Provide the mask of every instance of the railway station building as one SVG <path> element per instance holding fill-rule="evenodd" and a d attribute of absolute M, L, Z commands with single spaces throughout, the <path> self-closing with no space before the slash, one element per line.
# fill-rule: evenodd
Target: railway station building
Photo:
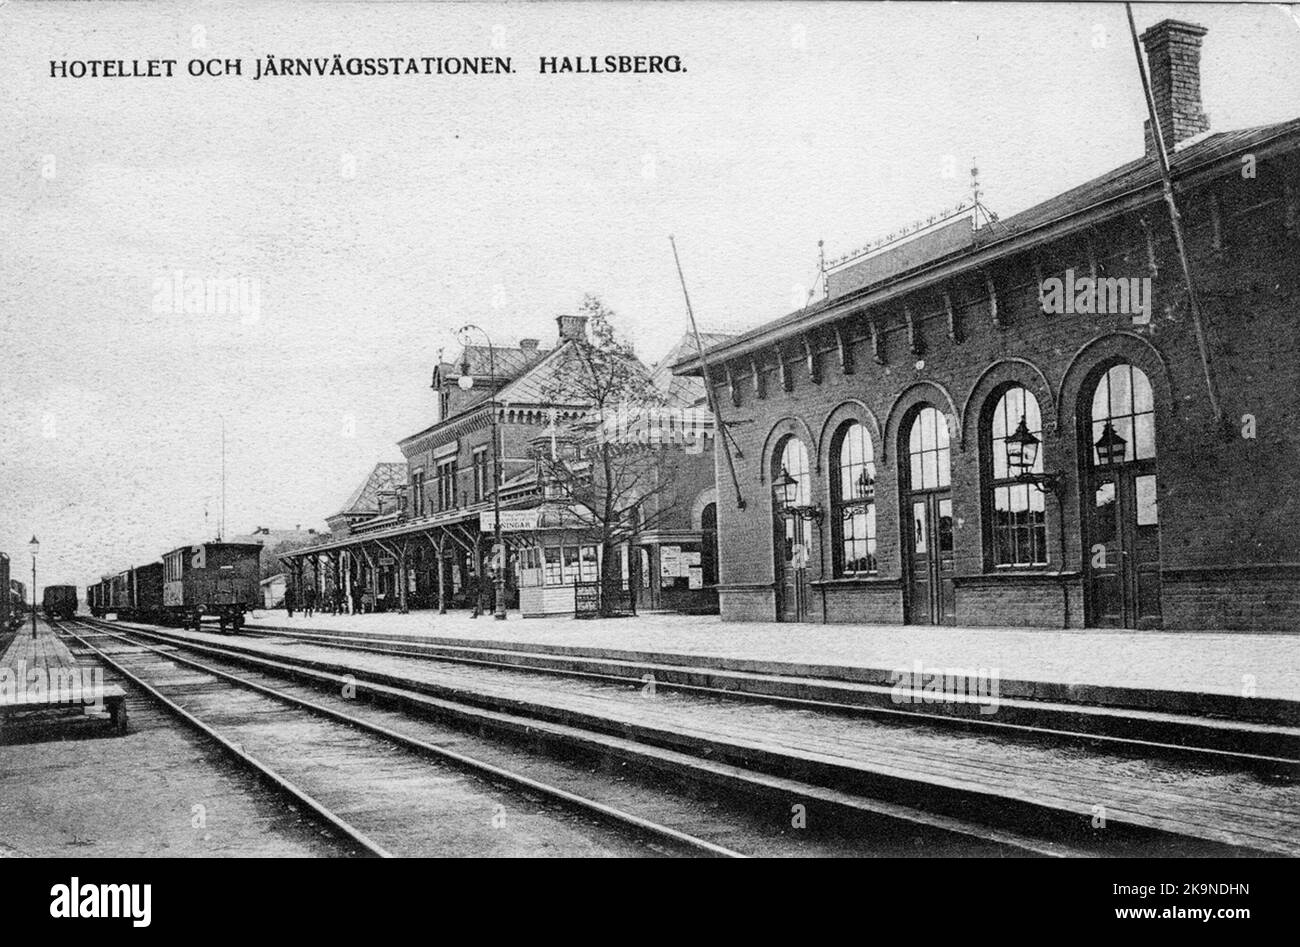
<path fill-rule="evenodd" d="M 1143 34 L 1155 104 L 1185 238 L 1186 277 L 1150 128 L 1133 128 L 1135 160 L 1007 219 L 981 218 L 975 203 L 919 223 L 828 266 L 825 299 L 682 359 L 674 369 L 712 385 L 721 422 L 734 434 L 734 482 L 722 447 L 716 452 L 721 612 L 725 620 L 1005 626 L 1292 630 L 1300 623 L 1300 531 L 1296 530 L 1300 396 L 1300 121 L 1229 131 L 1212 131 L 1200 98 L 1199 64 L 1206 30 L 1167 19 Z"/>
<path fill-rule="evenodd" d="M 599 550 L 588 518 L 579 515 L 545 474 L 547 455 L 573 446 L 572 428 L 591 408 L 580 396 L 556 398 L 558 372 L 588 335 L 584 316 L 560 315 L 556 343 L 548 349 L 532 338 L 513 346 L 467 345 L 455 360 L 437 363 L 432 374 L 435 421 L 398 443 L 405 461 L 377 464 L 338 512 L 328 518 L 330 538 L 283 555 L 290 586 L 301 601 L 304 594 L 355 611 L 493 607 L 495 492 L 499 491 L 508 608 L 520 610 L 525 617 L 575 613 L 580 588 L 590 588 L 600 576 Z M 651 453 L 656 476 L 673 480 L 672 505 L 620 545 L 617 565 L 626 599 L 636 611 L 716 612 L 716 509 L 712 459 L 714 431 L 701 380 L 674 376 L 669 367 L 685 355 L 685 339 L 646 376 L 660 391 L 670 431 L 640 441 L 637 448 Z M 499 447 L 499 488 L 496 484 L 493 435 Z"/>

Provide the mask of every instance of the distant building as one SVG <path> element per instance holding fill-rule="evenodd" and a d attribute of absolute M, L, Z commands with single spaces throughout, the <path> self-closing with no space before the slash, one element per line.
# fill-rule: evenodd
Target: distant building
<path fill-rule="evenodd" d="M 586 320 L 583 316 L 561 315 L 555 347 L 546 350 L 528 338 L 515 347 L 466 346 L 456 361 L 439 363 L 434 369 L 435 423 L 400 442 L 406 464 L 379 464 L 340 512 L 330 517 L 331 539 L 285 555 L 292 581 L 327 590 L 338 587 L 354 608 L 471 607 L 480 596 L 489 609 L 494 591 L 490 558 L 494 526 L 493 409 L 495 405 L 501 462 L 499 495 L 506 552 L 506 604 L 530 615 L 574 613 L 576 587 L 595 582 L 599 574 L 597 549 L 564 500 L 549 495 L 541 471 L 547 449 L 565 439 L 568 426 L 589 408 L 580 397 L 552 399 L 562 365 L 586 338 Z M 650 530 L 619 549 L 620 580 L 642 609 L 716 610 L 712 455 L 714 430 L 699 381 L 672 376 L 667 359 L 647 374 L 677 417 L 690 413 L 699 440 L 689 453 L 681 443 L 655 442 L 656 458 L 685 499 Z"/>
<path fill-rule="evenodd" d="M 286 575 L 281 572 L 260 580 L 260 584 L 264 608 L 271 609 L 283 607 L 284 603 L 287 579 Z"/>

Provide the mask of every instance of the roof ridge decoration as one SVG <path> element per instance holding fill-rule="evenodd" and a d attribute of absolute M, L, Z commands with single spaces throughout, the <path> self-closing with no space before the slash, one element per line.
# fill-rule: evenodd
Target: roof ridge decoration
<path fill-rule="evenodd" d="M 944 208 L 936 214 L 932 214 L 923 220 L 918 218 L 911 224 L 890 232 L 886 236 L 879 238 L 826 263 L 827 272 L 851 264 L 869 255 L 916 236 L 933 227 L 975 210 L 975 205 L 965 199 L 953 206 Z"/>

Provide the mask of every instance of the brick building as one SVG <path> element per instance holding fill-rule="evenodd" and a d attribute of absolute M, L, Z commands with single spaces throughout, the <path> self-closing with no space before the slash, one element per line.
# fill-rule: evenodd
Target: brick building
<path fill-rule="evenodd" d="M 283 556 L 295 587 L 319 591 L 327 602 L 339 596 L 351 609 L 470 608 L 478 601 L 491 608 L 494 593 L 490 557 L 495 517 L 494 415 L 500 454 L 499 492 L 506 560 L 506 604 L 527 616 L 575 612 L 575 586 L 596 581 L 600 569 L 593 537 L 563 498 L 550 495 L 542 471 L 542 456 L 589 407 L 580 397 L 555 399 L 557 374 L 587 336 L 585 316 L 561 315 L 555 347 L 544 349 L 537 340 L 524 339 L 516 346 L 467 345 L 456 359 L 434 367 L 435 421 L 399 443 L 405 463 L 379 463 L 338 513 L 328 518 L 331 538 Z M 702 382 L 673 376 L 665 361 L 646 374 L 651 384 L 662 386 L 664 405 L 682 414 L 688 410 L 700 436 L 693 451 L 669 442 L 655 444 L 656 475 L 672 479 L 678 503 L 618 549 L 621 581 L 641 610 L 717 611 L 711 414 L 705 408 Z M 678 361 L 684 349 L 679 345 L 669 357 Z"/>
<path fill-rule="evenodd" d="M 975 227 L 968 214 L 943 214 L 829 268 L 826 299 L 709 348 L 704 358 L 723 418 L 735 435 L 739 499 L 719 451 L 717 466 L 721 610 L 725 619 L 1023 626 L 1103 626 L 1269 630 L 1294 628 L 1300 617 L 1300 536 L 1295 527 L 1300 401 L 1300 121 L 1214 134 L 1200 103 L 1199 69 L 1204 28 L 1167 19 L 1142 35 L 1200 311 L 1199 331 L 1174 237 L 1150 128 L 1145 156 L 1014 216 Z M 691 356 L 675 366 L 680 374 L 703 375 L 702 361 Z"/>

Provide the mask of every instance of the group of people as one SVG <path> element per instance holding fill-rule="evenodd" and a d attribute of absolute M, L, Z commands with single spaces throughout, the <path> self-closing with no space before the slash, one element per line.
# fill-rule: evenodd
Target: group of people
<path fill-rule="evenodd" d="M 329 614 L 346 614 L 350 612 L 367 613 L 384 609 L 386 596 L 382 593 L 377 598 L 371 590 L 358 584 L 353 587 L 350 602 L 340 587 L 322 591 L 308 586 L 299 592 L 291 585 L 286 588 L 283 604 L 290 618 L 298 611 L 306 617 L 312 617 L 316 610 Z"/>

